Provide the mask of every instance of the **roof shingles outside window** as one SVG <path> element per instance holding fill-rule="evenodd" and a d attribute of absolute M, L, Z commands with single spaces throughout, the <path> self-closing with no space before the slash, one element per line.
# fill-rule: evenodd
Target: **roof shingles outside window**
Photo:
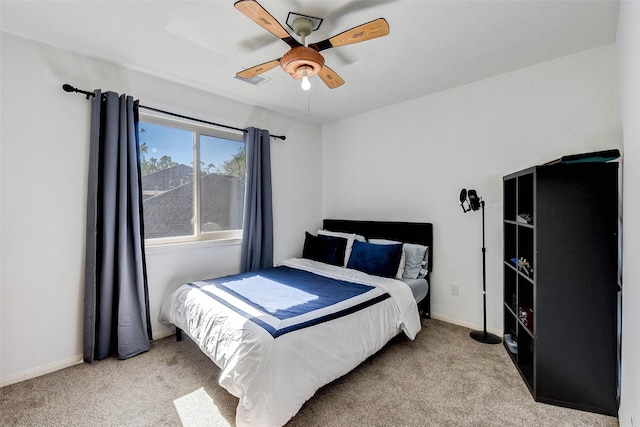
<path fill-rule="evenodd" d="M 185 165 L 180 165 L 144 176 L 142 185 L 143 189 L 143 204 L 145 239 L 194 235 L 192 222 L 194 205 L 193 201 L 192 168 Z M 234 176 L 225 176 L 212 173 L 201 177 L 200 184 L 201 201 L 200 202 L 202 231 L 233 230 L 238 230 L 242 228 L 242 218 L 244 206 L 244 195 L 245 185 L 243 181 Z"/>

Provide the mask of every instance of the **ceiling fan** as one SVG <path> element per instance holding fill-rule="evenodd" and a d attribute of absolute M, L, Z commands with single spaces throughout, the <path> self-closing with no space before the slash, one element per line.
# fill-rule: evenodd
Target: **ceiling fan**
<path fill-rule="evenodd" d="M 319 52 L 335 47 L 356 43 L 384 36 L 390 33 L 387 21 L 383 17 L 350 29 L 323 41 L 306 46 L 305 39 L 314 29 L 314 23 L 306 17 L 301 16 L 294 20 L 291 27 L 301 39 L 300 43 L 286 31 L 282 25 L 257 2 L 253 0 L 239 0 L 233 5 L 241 12 L 259 25 L 279 38 L 289 45 L 290 49 L 280 58 L 251 67 L 235 74 L 240 78 L 249 79 L 272 69 L 279 65 L 296 80 L 303 80 L 301 85 L 304 90 L 310 89 L 309 78 L 317 74 L 330 90 L 336 88 L 344 84 L 344 80 L 325 64 L 324 58 Z"/>

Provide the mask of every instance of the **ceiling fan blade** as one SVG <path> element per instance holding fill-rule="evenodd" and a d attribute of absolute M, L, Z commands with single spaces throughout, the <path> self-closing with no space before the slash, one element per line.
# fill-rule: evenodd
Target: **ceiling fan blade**
<path fill-rule="evenodd" d="M 334 47 L 346 45 L 360 42 L 388 35 L 389 33 L 389 27 L 387 21 L 383 18 L 380 18 L 358 26 L 318 43 L 311 44 L 308 46 L 320 51 Z"/>
<path fill-rule="evenodd" d="M 321 69 L 318 75 L 322 81 L 326 84 L 329 89 L 334 89 L 344 84 L 344 80 L 336 73 L 331 69 L 325 65 Z"/>
<path fill-rule="evenodd" d="M 247 79 L 249 79 L 270 70 L 274 68 L 280 64 L 280 59 L 276 59 L 265 63 L 260 64 L 245 70 L 236 73 L 236 76 Z"/>
<path fill-rule="evenodd" d="M 239 0 L 234 5 L 238 10 L 262 27 L 276 36 L 281 39 L 291 47 L 301 46 L 301 44 L 289 34 L 279 22 L 257 2 L 253 0 Z"/>

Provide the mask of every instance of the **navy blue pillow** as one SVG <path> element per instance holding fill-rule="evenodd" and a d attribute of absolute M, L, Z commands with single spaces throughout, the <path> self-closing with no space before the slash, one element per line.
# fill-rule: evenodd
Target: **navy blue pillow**
<path fill-rule="evenodd" d="M 347 239 L 336 237 L 320 235 L 315 236 L 305 231 L 305 240 L 303 250 L 303 258 L 319 261 L 328 264 L 342 266 L 344 262 Z"/>
<path fill-rule="evenodd" d="M 346 268 L 351 268 L 373 275 L 392 278 L 396 276 L 402 254 L 402 244 L 396 244 L 384 245 L 362 242 L 355 240 L 353 246 L 352 251 Z"/>

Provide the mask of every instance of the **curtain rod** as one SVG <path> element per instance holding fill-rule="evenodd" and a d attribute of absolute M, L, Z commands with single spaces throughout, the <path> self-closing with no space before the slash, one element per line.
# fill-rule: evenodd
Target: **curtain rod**
<path fill-rule="evenodd" d="M 226 125 L 216 123 L 183 115 L 162 110 L 142 105 L 139 105 L 140 107 L 158 112 L 176 117 L 182 118 L 203 123 L 211 125 L 225 128 L 245 132 L 246 134 L 247 130 Z M 78 89 L 68 84 L 63 84 L 62 88 L 66 92 L 72 93 L 70 92 L 80 93 L 86 95 L 86 99 L 91 99 L 89 98 L 96 95 L 92 92 Z M 286 136 L 282 135 L 270 135 L 270 137 L 283 140 L 286 140 Z"/>

